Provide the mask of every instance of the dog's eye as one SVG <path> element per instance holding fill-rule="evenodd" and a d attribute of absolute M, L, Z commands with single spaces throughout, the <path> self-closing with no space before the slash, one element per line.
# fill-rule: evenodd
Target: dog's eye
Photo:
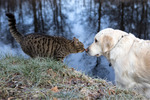
<path fill-rule="evenodd" d="M 95 40 L 95 43 L 98 42 L 96 38 Z"/>

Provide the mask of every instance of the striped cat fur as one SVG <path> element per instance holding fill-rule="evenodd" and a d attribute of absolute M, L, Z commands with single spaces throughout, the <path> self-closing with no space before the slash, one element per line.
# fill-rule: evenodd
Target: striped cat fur
<path fill-rule="evenodd" d="M 28 55 L 33 58 L 38 57 L 49 57 L 53 58 L 57 60 L 61 60 L 61 61 L 68 55 L 72 53 L 77 53 L 85 51 L 83 43 L 81 43 L 78 39 L 74 37 L 73 40 L 69 40 L 63 37 L 59 37 L 47 35 L 37 34 L 39 33 L 33 33 L 26 35 L 24 35 L 19 32 L 18 31 L 16 27 L 16 22 L 14 14 L 8 13 L 6 15 L 8 18 L 10 32 L 15 39 L 21 46 L 22 50 Z"/>

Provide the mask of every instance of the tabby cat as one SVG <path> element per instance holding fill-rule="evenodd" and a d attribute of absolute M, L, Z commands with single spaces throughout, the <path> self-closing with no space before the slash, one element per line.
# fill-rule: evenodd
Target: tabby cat
<path fill-rule="evenodd" d="M 42 35 L 37 33 L 32 34 L 24 35 L 18 32 L 16 26 L 16 21 L 14 15 L 10 13 L 7 13 L 6 16 L 8 17 L 9 25 L 10 32 L 15 39 L 21 46 L 22 50 L 31 57 L 33 58 L 38 57 L 51 57 L 58 60 L 63 60 L 63 58 L 72 53 L 76 53 L 83 52 L 85 50 L 84 47 L 83 43 L 82 43 L 77 39 L 74 36 L 73 40 L 69 40 L 64 38 L 65 37 L 58 37 L 46 35 Z"/>

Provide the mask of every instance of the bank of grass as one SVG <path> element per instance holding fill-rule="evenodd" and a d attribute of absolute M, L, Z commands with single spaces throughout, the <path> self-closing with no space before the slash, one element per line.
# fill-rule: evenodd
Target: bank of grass
<path fill-rule="evenodd" d="M 130 100 L 132 99 L 141 100 L 144 98 L 143 97 L 131 91 L 127 90 L 120 90 L 110 83 L 106 82 L 105 80 L 99 79 L 94 79 L 85 75 L 82 73 L 77 71 L 72 68 L 68 68 L 67 66 L 60 62 L 51 59 L 45 58 L 46 59 L 41 58 L 33 59 L 26 59 L 18 57 L 7 56 L 0 59 L 0 99 L 7 100 L 7 99 L 12 100 L 12 99 L 25 100 L 31 100 L 29 99 L 36 100 L 94 100 L 98 99 L 105 100 Z"/>

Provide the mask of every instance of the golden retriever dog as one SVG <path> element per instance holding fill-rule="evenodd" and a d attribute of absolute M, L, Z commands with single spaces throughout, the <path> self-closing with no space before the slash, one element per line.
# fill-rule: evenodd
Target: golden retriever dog
<path fill-rule="evenodd" d="M 105 29 L 96 34 L 95 37 L 94 41 L 86 50 L 87 53 L 92 56 L 96 56 L 98 57 L 102 55 L 106 57 L 107 59 L 111 64 L 114 69 L 115 73 L 115 81 L 117 86 L 122 88 L 133 89 L 143 94 L 149 98 L 150 98 L 150 41 L 137 38 L 132 34 L 129 33 L 129 34 L 125 32 L 120 30 L 116 30 L 111 28 L 106 28 L 108 29 Z"/>

